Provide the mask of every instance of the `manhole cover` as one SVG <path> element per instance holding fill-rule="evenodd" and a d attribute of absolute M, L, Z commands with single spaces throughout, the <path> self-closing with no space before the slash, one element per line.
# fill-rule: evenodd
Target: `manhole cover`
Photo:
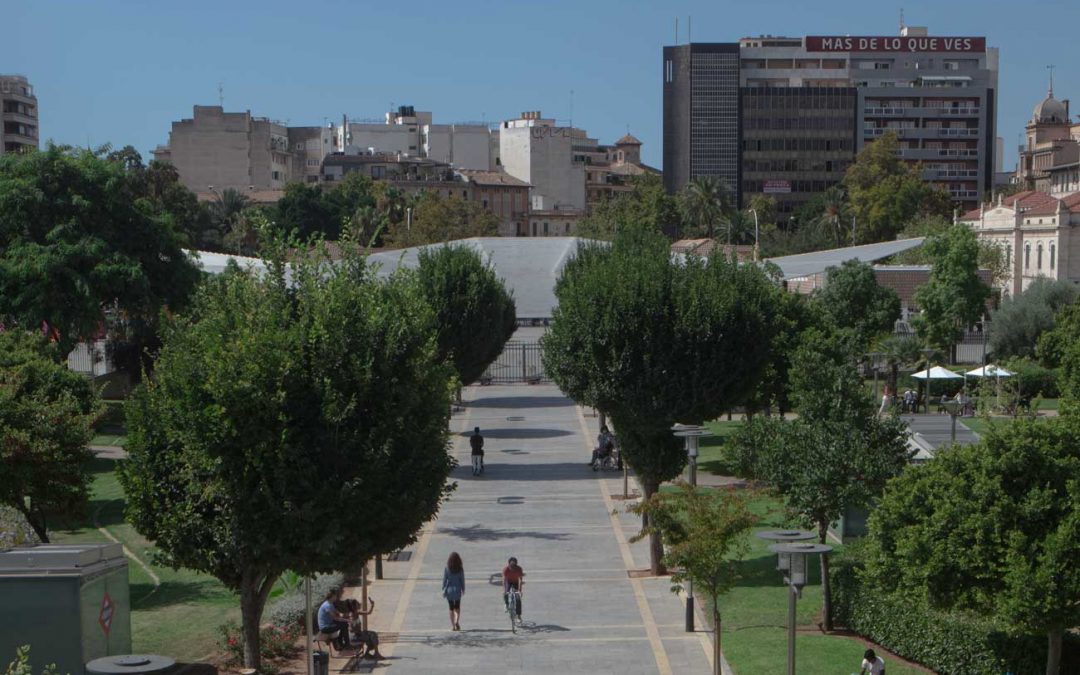
<path fill-rule="evenodd" d="M 505 419 L 508 421 L 517 422 L 524 421 L 526 417 L 522 416 L 509 416 Z"/>
<path fill-rule="evenodd" d="M 508 505 L 519 504 L 523 504 L 526 498 L 519 496 L 505 496 L 497 498 L 497 503 L 502 504 Z"/>

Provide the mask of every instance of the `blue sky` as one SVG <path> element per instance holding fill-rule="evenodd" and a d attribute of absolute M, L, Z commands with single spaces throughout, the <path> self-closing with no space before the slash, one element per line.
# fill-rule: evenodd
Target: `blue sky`
<path fill-rule="evenodd" d="M 392 102 L 435 112 L 435 122 L 505 119 L 534 108 L 560 119 L 572 120 L 605 143 L 630 130 L 644 142 L 645 161 L 661 166 L 661 47 L 674 41 L 674 17 L 679 16 L 685 42 L 686 17 L 691 15 L 694 41 L 727 41 L 758 33 L 895 35 L 901 5 L 909 25 L 927 25 L 935 35 L 984 35 L 1001 53 L 998 129 L 1006 144 L 1006 169 L 1014 165 L 1016 140 L 1034 105 L 1046 94 L 1047 64 L 1057 64 L 1055 91 L 1059 98 L 1075 98 L 1080 113 L 1080 44 L 1076 40 L 1080 3 L 1075 0 L 1038 0 L 1020 3 L 997 0 L 876 1 L 703 0 L 666 2 L 552 1 L 542 3 L 459 1 L 366 2 L 341 0 L 277 1 L 116 1 L 2 0 L 4 21 L 0 35 L 0 72 L 30 76 L 39 97 L 42 137 L 63 143 L 133 145 L 144 153 L 166 140 L 171 121 L 190 116 L 193 104 L 216 104 L 220 81 L 226 108 L 301 124 L 322 124 L 326 118 L 381 116 Z"/>

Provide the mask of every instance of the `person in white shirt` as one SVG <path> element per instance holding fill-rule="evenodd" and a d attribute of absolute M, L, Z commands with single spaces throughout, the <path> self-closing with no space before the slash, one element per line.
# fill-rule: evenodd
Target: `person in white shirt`
<path fill-rule="evenodd" d="M 873 649 L 869 649 L 864 653 L 864 657 L 859 671 L 860 675 L 885 675 L 885 664 L 882 658 L 877 656 Z"/>

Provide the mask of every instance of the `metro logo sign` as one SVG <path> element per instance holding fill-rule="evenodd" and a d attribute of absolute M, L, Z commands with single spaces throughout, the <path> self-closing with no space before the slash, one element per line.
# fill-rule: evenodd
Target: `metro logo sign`
<path fill-rule="evenodd" d="M 805 47 L 808 52 L 931 52 L 980 53 L 986 50 L 986 37 L 940 37 L 918 36 L 901 37 L 889 36 L 805 36 Z"/>
<path fill-rule="evenodd" d="M 114 613 L 114 606 L 109 594 L 105 591 L 99 613 L 98 622 L 107 638 L 111 628 L 111 624 Z"/>

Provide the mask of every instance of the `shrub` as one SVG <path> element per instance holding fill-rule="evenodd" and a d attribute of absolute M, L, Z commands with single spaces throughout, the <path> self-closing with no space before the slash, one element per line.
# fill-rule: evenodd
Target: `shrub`
<path fill-rule="evenodd" d="M 302 630 L 299 624 L 293 623 L 288 625 L 281 626 L 273 624 L 263 626 L 260 630 L 260 649 L 263 660 L 282 659 L 289 658 L 295 655 L 299 649 L 296 643 L 302 635 Z M 219 627 L 222 633 L 221 643 L 226 655 L 226 661 L 228 666 L 238 666 L 243 664 L 243 641 L 240 626 L 236 621 L 230 621 Z M 264 662 L 264 672 L 273 670 Z"/>
<path fill-rule="evenodd" d="M 914 661 L 944 675 L 1000 675 L 1007 672 L 1017 675 L 1040 675 L 1046 671 L 1046 636 L 1010 636 L 986 619 L 968 614 L 939 612 L 930 608 L 920 599 L 882 592 L 869 586 L 861 578 L 862 567 L 860 546 L 854 543 L 832 560 L 833 608 L 835 622 L 907 659 Z M 1071 634 L 1066 636 L 1062 658 L 1062 675 L 1080 675 L 1080 638 Z"/>
<path fill-rule="evenodd" d="M 1017 358 L 1007 362 L 1005 368 L 1015 374 L 1002 383 L 1012 392 L 1016 392 L 1018 387 L 1021 396 L 1031 398 L 1038 396 L 1045 398 L 1059 398 L 1059 392 L 1057 372 L 1041 365 L 1029 358 Z"/>
<path fill-rule="evenodd" d="M 269 607 L 266 615 L 271 623 L 278 626 L 303 626 L 306 603 L 302 582 L 292 590 L 287 592 Z M 313 605 L 317 607 L 331 587 L 339 587 L 343 586 L 344 576 L 338 572 L 333 574 L 317 575 L 312 582 L 312 591 Z"/>

